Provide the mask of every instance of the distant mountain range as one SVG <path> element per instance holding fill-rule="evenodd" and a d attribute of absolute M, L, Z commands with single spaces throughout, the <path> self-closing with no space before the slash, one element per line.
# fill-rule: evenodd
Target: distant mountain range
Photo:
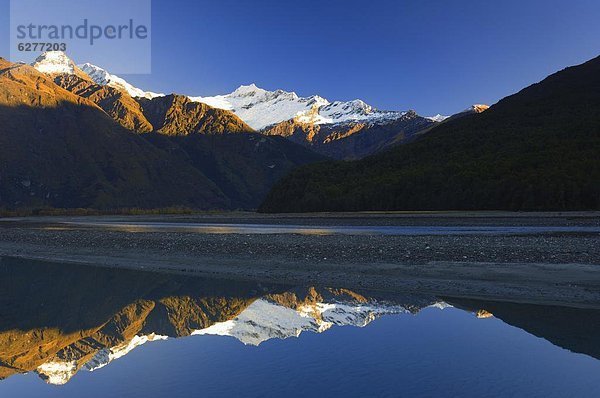
<path fill-rule="evenodd" d="M 242 86 L 230 94 L 212 97 L 196 97 L 148 92 L 135 87 L 123 79 L 89 63 L 78 65 L 63 52 L 47 52 L 38 57 L 31 66 L 0 60 L 0 79 L 0 208 L 85 208 L 108 209 L 139 207 L 156 208 L 179 206 L 203 209 L 257 208 L 274 184 L 297 166 L 323 160 L 325 156 L 341 159 L 356 159 L 421 136 L 445 117 L 424 118 L 413 112 L 379 111 L 359 100 L 344 102 L 330 102 L 318 96 L 305 98 L 280 90 L 269 92 L 253 85 Z"/>
<path fill-rule="evenodd" d="M 394 145 L 408 141 L 450 117 L 439 115 L 424 118 L 413 111 L 384 111 L 378 110 L 358 99 L 350 101 L 330 101 L 318 95 L 299 97 L 296 93 L 282 90 L 268 91 L 251 84 L 241 86 L 230 94 L 213 96 L 188 96 L 189 100 L 195 103 L 203 103 L 217 109 L 231 111 L 253 129 L 263 134 L 273 136 L 282 136 L 326 156 L 338 159 L 355 159 L 376 153 Z M 78 66 L 97 84 L 112 87 L 118 90 L 127 92 L 130 96 L 152 99 L 166 95 L 145 91 L 135 87 L 119 77 L 112 74 L 100 67 L 87 63 Z M 63 53 L 46 54 L 38 64 L 49 63 L 53 65 L 67 62 Z M 476 111 L 483 111 L 486 106 L 476 105 L 453 117 Z M 60 66 L 49 66 L 43 70 L 58 70 L 64 73 L 71 69 Z"/>
<path fill-rule="evenodd" d="M 182 206 L 203 209 L 256 208 L 274 183 L 296 166 L 324 159 L 313 152 L 279 137 L 268 137 L 257 133 L 230 111 L 220 110 L 179 95 L 132 97 L 121 87 L 111 84 L 99 85 L 62 53 L 45 53 L 31 66 L 13 63 L 0 59 L 0 206 L 8 208 L 72 208 L 76 207 L 106 209 L 138 207 L 155 208 Z"/>
<path fill-rule="evenodd" d="M 406 112 L 394 111 L 380 111 L 358 99 L 350 101 L 336 101 L 332 102 L 318 95 L 306 97 L 300 97 L 294 92 L 289 92 L 282 90 L 268 91 L 258 87 L 254 84 L 241 86 L 229 94 L 213 96 L 189 96 L 190 100 L 207 104 L 215 108 L 228 110 L 234 113 L 255 130 L 260 131 L 284 121 L 295 120 L 302 123 L 321 124 L 333 124 L 353 122 L 383 122 L 396 119 L 402 116 Z M 166 95 L 145 91 L 135 87 L 119 77 L 112 74 L 100 67 L 87 63 L 79 66 L 81 70 L 90 76 L 97 84 L 110 86 L 125 91 L 133 97 L 144 97 L 149 99 Z M 64 53 L 45 53 L 35 64 L 42 72 L 59 71 L 67 74 L 70 70 L 59 64 L 72 63 Z M 435 121 L 443 121 L 448 116 L 437 115 L 428 119 Z M 49 63 L 54 66 L 40 68 L 44 63 Z"/>
<path fill-rule="evenodd" d="M 581 65 L 565 69 L 499 102 L 486 111 L 448 119 L 417 140 L 370 157 L 352 162 L 326 162 L 299 168 L 277 184 L 260 209 L 267 212 L 398 210 L 600 210 L 600 87 L 600 57 Z"/>
<path fill-rule="evenodd" d="M 0 208 L 93 208 L 97 209 L 187 207 L 198 209 L 257 209 L 267 212 L 456 209 L 563 210 L 600 208 L 598 122 L 598 59 L 564 71 L 499 102 L 488 110 L 487 105 L 475 105 L 456 115 L 423 117 L 412 111 L 380 111 L 359 100 L 331 102 L 319 96 L 301 97 L 292 92 L 263 90 L 254 85 L 242 86 L 230 94 L 208 97 L 147 92 L 95 65 L 77 64 L 61 52 L 43 53 L 32 65 L 16 64 L 0 59 Z M 325 162 L 328 157 L 346 162 Z"/>

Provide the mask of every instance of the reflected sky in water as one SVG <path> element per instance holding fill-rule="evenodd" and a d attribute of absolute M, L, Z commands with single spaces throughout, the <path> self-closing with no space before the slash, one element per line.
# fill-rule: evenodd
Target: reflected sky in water
<path fill-rule="evenodd" d="M 115 396 L 148 397 L 179 396 L 323 396 L 498 397 L 513 396 L 544 397 L 600 397 L 600 344 L 597 337 L 600 330 L 600 310 L 481 301 L 410 294 L 357 291 L 328 287 L 271 285 L 69 265 L 2 259 L 0 270 L 0 397 L 100 397 Z"/>

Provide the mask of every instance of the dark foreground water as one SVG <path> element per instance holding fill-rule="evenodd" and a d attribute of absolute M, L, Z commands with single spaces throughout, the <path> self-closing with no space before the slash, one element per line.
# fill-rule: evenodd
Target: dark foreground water
<path fill-rule="evenodd" d="M 479 301 L 424 295 L 355 291 L 323 286 L 288 286 L 205 279 L 171 275 L 2 259 L 0 266 L 0 378 L 0 397 L 214 397 L 227 396 L 262 397 L 348 396 L 433 397 L 600 397 L 600 311 L 548 306 Z"/>

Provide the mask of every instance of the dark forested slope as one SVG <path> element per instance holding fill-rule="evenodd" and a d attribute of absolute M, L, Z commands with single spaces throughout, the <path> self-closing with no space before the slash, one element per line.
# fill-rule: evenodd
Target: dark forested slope
<path fill-rule="evenodd" d="M 267 212 L 387 210 L 469 210 L 474 209 L 553 210 L 600 209 L 600 57 L 584 64 L 566 69 L 501 101 L 485 112 L 471 115 L 442 124 L 418 141 L 355 162 L 325 162 L 300 168 L 277 184 L 260 209 Z"/>

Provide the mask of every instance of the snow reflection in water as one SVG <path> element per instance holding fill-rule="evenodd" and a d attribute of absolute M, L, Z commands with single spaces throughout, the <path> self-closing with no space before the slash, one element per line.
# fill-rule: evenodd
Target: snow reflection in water
<path fill-rule="evenodd" d="M 600 344 L 596 338 L 600 329 L 600 311 L 596 310 L 435 297 L 428 295 L 360 291 L 317 286 L 301 287 L 196 278 L 187 276 L 5 259 L 0 263 L 1 286 L 0 351 L 0 396 L 53 396 L 58 391 L 34 380 L 63 385 L 58 396 L 164 396 L 164 384 L 174 387 L 173 394 L 186 395 L 210 384 L 209 396 L 237 395 L 258 396 L 302 395 L 309 392 L 297 383 L 299 377 L 326 389 L 323 380 L 340 378 L 331 395 L 364 395 L 377 379 L 375 395 L 393 395 L 401 383 L 411 396 L 444 395 L 447 389 L 460 396 L 502 396 L 509 393 L 532 396 L 560 396 L 570 392 L 579 397 L 600 392 L 600 380 L 588 376 L 600 370 Z M 237 374 L 234 385 L 225 374 Z M 125 375 L 129 383 L 114 383 Z M 270 373 L 279 376 L 264 381 Z M 454 384 L 458 376 L 463 382 Z"/>

